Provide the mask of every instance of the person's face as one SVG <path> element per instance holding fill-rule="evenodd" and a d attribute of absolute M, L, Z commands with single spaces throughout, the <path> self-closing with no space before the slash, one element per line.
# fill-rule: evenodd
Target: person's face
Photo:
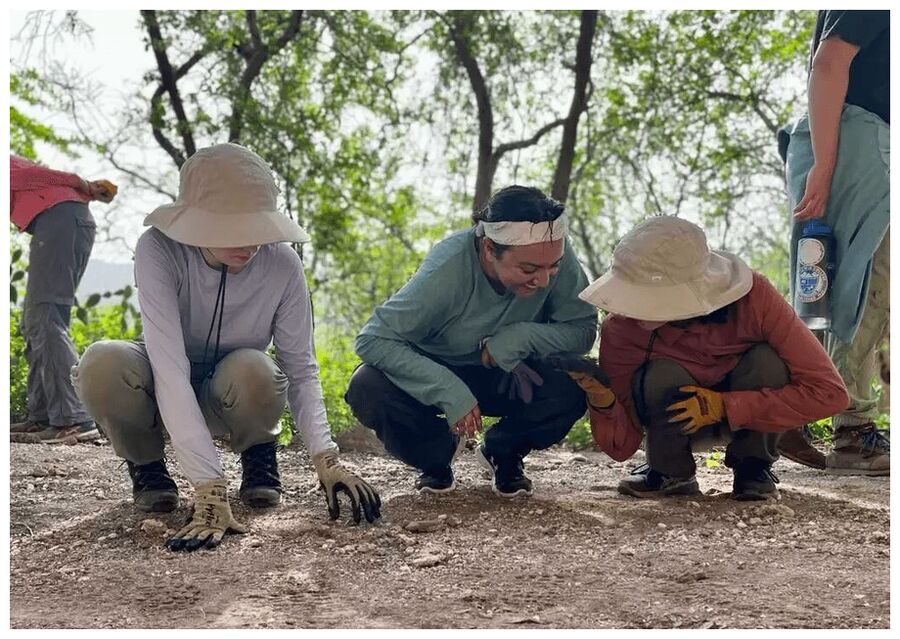
<path fill-rule="evenodd" d="M 499 258 L 495 257 L 490 240 L 485 239 L 485 259 L 492 276 L 517 297 L 528 297 L 540 289 L 549 286 L 550 278 L 557 273 L 564 254 L 564 239 L 512 247 L 502 253 Z"/>
<path fill-rule="evenodd" d="M 251 246 L 227 248 L 207 248 L 206 251 L 210 254 L 219 262 L 226 265 L 231 268 L 242 268 L 252 259 L 259 250 L 259 245 Z"/>

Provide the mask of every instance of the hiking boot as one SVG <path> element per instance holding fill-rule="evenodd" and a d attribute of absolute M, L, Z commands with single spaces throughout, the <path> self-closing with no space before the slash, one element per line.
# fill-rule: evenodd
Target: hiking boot
<path fill-rule="evenodd" d="M 178 506 L 178 492 L 177 487 L 167 471 L 164 460 L 152 462 L 148 464 L 138 465 L 126 460 L 130 477 L 132 478 L 134 504 L 137 509 L 146 512 L 171 512 Z"/>
<path fill-rule="evenodd" d="M 846 475 L 890 476 L 890 443 L 883 431 L 878 430 L 873 422 L 856 427 L 839 427 L 835 432 L 833 449 L 826 459 L 827 466 L 826 471 L 831 474 Z"/>
<path fill-rule="evenodd" d="M 433 493 L 438 494 L 450 492 L 456 488 L 455 478 L 452 470 L 449 466 L 444 469 L 429 472 L 423 471 L 415 482 L 415 487 L 417 491 L 425 493 Z"/>
<path fill-rule="evenodd" d="M 779 439 L 777 447 L 779 453 L 788 459 L 799 464 L 818 469 L 826 469 L 826 456 L 811 444 L 808 427 L 804 427 L 785 432 Z"/>
<path fill-rule="evenodd" d="M 734 468 L 732 498 L 739 501 L 765 500 L 777 496 L 777 490 L 775 484 L 779 483 L 779 479 L 774 474 L 771 469 L 771 465 L 761 460 L 751 459 L 746 459 L 737 464 Z"/>
<path fill-rule="evenodd" d="M 523 463 L 521 457 L 500 458 L 488 455 L 483 444 L 476 449 L 476 461 L 492 474 L 494 479 L 492 491 L 500 497 L 510 498 L 518 496 L 531 496 L 533 492 L 532 482 L 524 473 Z"/>
<path fill-rule="evenodd" d="M 40 443 L 39 433 L 50 428 L 48 421 L 37 421 L 27 420 L 20 422 L 14 423 L 10 425 L 10 443 Z"/>
<path fill-rule="evenodd" d="M 694 475 L 684 478 L 678 478 L 663 474 L 653 469 L 646 463 L 633 470 L 629 476 L 621 480 L 618 485 L 618 493 L 641 498 L 653 498 L 676 495 L 691 495 L 699 493 L 699 486 Z"/>
<path fill-rule="evenodd" d="M 242 502 L 248 506 L 255 508 L 265 508 L 277 506 L 281 499 L 282 489 L 277 464 L 275 441 L 254 445 L 241 453 L 241 462 L 243 470 L 242 481 L 239 492 Z"/>
<path fill-rule="evenodd" d="M 70 444 L 92 441 L 99 439 L 101 435 L 94 422 L 89 420 L 81 423 L 68 426 L 50 426 L 35 435 L 41 443 L 52 444 L 57 444 L 61 443 Z"/>

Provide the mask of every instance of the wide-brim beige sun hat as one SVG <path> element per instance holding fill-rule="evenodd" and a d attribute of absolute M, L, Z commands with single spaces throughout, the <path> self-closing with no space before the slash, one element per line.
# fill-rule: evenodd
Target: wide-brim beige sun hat
<path fill-rule="evenodd" d="M 231 143 L 224 143 L 200 149 L 183 164 L 180 173 L 179 195 L 175 202 L 158 207 L 144 219 L 144 225 L 156 227 L 170 238 L 183 244 L 209 248 L 230 248 L 261 245 L 279 242 L 308 242 L 310 236 L 294 221 L 280 211 L 277 203 L 278 191 L 271 169 L 261 157 L 243 146 Z"/>
<path fill-rule="evenodd" d="M 643 321 L 676 321 L 706 315 L 742 298 L 751 290 L 753 281 L 752 271 L 742 259 L 727 251 L 709 250 L 703 229 L 692 223 L 672 216 L 659 216 L 641 223 L 624 236 L 615 248 L 610 270 L 578 294 L 581 299 L 608 312 Z"/>

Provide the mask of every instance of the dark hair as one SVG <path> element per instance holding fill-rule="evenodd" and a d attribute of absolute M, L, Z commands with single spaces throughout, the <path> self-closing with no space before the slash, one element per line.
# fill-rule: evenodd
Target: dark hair
<path fill-rule="evenodd" d="M 518 185 L 510 185 L 494 193 L 485 207 L 479 211 L 473 213 L 472 218 L 474 225 L 481 221 L 490 222 L 506 221 L 515 222 L 522 221 L 536 223 L 553 221 L 560 217 L 565 209 L 564 205 L 543 193 L 540 189 Z M 493 243 L 495 256 L 500 257 L 504 251 L 508 250 L 510 246 Z"/>
<path fill-rule="evenodd" d="M 685 327 L 695 323 L 702 324 L 724 324 L 728 322 L 732 310 L 736 303 L 733 302 L 708 314 L 670 323 L 676 326 Z"/>

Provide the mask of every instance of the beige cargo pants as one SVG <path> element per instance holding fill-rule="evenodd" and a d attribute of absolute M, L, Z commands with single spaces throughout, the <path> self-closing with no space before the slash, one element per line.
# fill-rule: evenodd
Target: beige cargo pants
<path fill-rule="evenodd" d="M 96 342 L 85 351 L 78 364 L 72 368 L 73 386 L 84 405 L 108 438 L 117 456 L 139 465 L 161 460 L 164 453 L 164 426 L 158 412 L 154 389 L 154 379 L 146 349 L 142 343 L 113 340 Z M 280 429 L 279 420 L 285 405 L 288 383 L 287 378 L 274 361 L 263 352 L 251 349 L 239 349 L 228 354 L 218 362 L 212 375 L 193 380 L 192 385 L 211 435 L 229 438 L 232 450 L 238 454 L 257 444 L 275 441 Z"/>

